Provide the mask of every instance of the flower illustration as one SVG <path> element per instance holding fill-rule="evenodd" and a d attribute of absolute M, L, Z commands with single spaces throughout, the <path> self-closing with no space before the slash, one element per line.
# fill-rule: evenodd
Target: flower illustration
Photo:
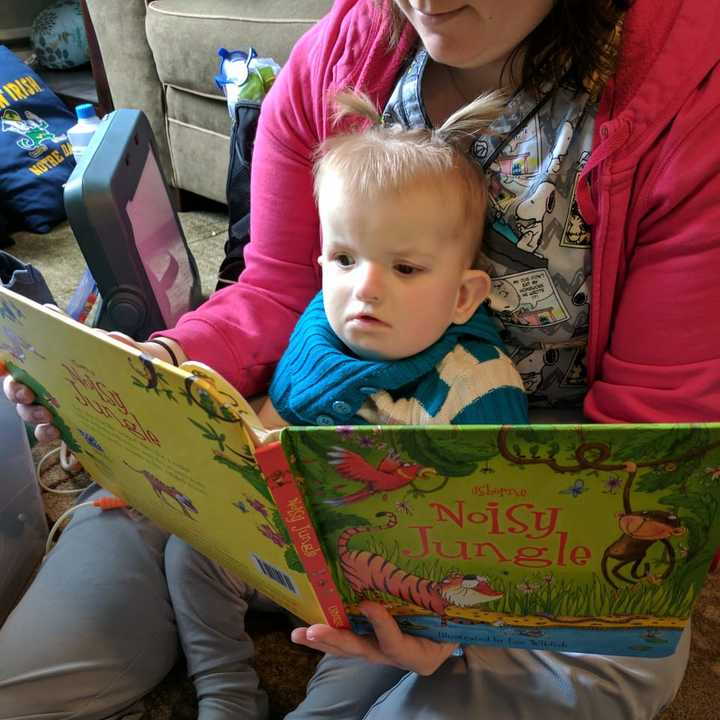
<path fill-rule="evenodd" d="M 716 466 L 714 467 L 708 467 L 705 469 L 708 474 L 710 474 L 710 478 L 713 480 L 720 480 L 720 466 Z"/>
<path fill-rule="evenodd" d="M 534 593 L 538 586 L 527 581 L 524 582 L 517 585 L 518 590 L 524 594 L 529 594 Z"/>
<path fill-rule="evenodd" d="M 374 447 L 374 442 L 372 438 L 364 434 L 358 441 L 360 446 L 367 449 Z"/>
<path fill-rule="evenodd" d="M 342 437 L 347 438 L 352 437 L 353 433 L 353 428 L 349 426 L 338 426 L 337 431 Z"/>

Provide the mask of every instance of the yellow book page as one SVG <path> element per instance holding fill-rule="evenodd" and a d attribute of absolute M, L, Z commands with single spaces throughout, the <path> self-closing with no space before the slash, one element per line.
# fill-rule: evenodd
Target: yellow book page
<path fill-rule="evenodd" d="M 0 360 L 14 377 L 30 386 L 42 404 L 51 411 L 64 440 L 93 479 L 169 532 L 174 533 L 307 622 L 324 622 L 323 614 L 254 457 L 250 436 L 261 437 L 266 432 L 247 401 L 212 369 L 199 363 L 186 363 L 180 368 L 159 361 L 50 309 L 0 287 Z"/>

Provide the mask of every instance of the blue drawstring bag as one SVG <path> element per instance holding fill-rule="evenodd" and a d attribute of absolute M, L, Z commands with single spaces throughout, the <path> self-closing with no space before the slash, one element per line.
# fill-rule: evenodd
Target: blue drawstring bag
<path fill-rule="evenodd" d="M 74 116 L 36 73 L 4 46 L 0 45 L 0 201 L 13 229 L 22 229 L 38 233 L 48 233 L 56 223 L 64 219 L 63 187 L 75 166 L 72 149 L 65 132 L 75 123 Z"/>

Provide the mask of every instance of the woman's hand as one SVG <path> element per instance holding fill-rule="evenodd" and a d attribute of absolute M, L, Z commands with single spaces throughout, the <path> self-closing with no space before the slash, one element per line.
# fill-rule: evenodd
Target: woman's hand
<path fill-rule="evenodd" d="M 60 434 L 57 428 L 50 424 L 52 419 L 51 413 L 43 405 L 34 404 L 35 396 L 30 388 L 12 379 L 11 375 L 5 375 L 3 383 L 3 390 L 7 398 L 16 405 L 16 410 L 18 414 L 24 421 L 35 425 L 35 436 L 41 442 L 48 442 L 59 438 Z"/>
<path fill-rule="evenodd" d="M 361 602 L 360 608 L 373 626 L 374 635 L 361 636 L 349 630 L 340 630 L 319 624 L 293 630 L 291 637 L 292 641 L 329 654 L 341 657 L 360 657 L 371 663 L 389 665 L 424 675 L 432 675 L 459 646 L 454 643 L 440 643 L 427 639 L 403 634 L 393 616 L 381 605 L 371 602 Z"/>
<path fill-rule="evenodd" d="M 35 403 L 35 395 L 29 387 L 12 379 L 11 375 L 5 375 L 3 383 L 3 390 L 7 398 L 16 405 L 16 410 L 21 419 L 35 426 L 34 433 L 39 442 L 49 442 L 60 438 L 60 432 L 52 423 L 53 416 L 44 406 Z M 172 363 L 171 355 L 161 345 L 151 342 L 138 342 L 120 332 L 109 332 L 110 336 L 151 356 Z M 179 364 L 187 359 L 180 346 L 172 341 L 163 339 L 174 349 Z M 100 330 L 96 332 L 105 332 Z"/>

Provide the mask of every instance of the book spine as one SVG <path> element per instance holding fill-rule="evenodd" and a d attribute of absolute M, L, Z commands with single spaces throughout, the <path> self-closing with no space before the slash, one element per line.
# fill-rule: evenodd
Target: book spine
<path fill-rule="evenodd" d="M 292 474 L 280 440 L 255 449 L 255 456 L 275 501 L 324 614 L 328 625 L 337 628 L 349 628 L 350 624 L 347 617 L 341 595 L 336 586 L 316 531 L 307 508 L 299 484 L 299 480 Z"/>

